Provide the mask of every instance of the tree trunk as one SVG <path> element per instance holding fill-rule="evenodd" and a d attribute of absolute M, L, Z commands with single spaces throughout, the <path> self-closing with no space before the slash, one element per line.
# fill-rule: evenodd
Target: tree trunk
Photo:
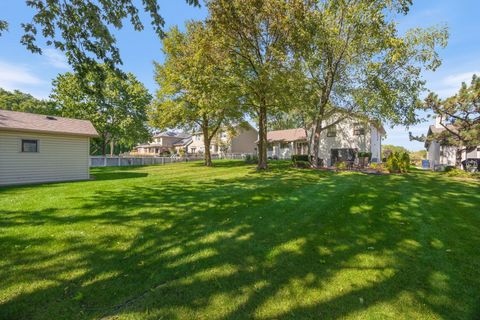
<path fill-rule="evenodd" d="M 257 170 L 264 170 L 268 168 L 267 161 L 267 109 L 265 105 L 262 105 L 259 110 L 259 130 L 258 153 L 258 161 Z"/>
<path fill-rule="evenodd" d="M 208 135 L 208 130 L 207 128 L 203 128 L 204 146 L 205 151 L 204 156 L 204 165 L 209 167 L 212 166 L 211 154 L 210 149 L 211 140 Z"/>
<path fill-rule="evenodd" d="M 101 143 L 102 151 L 102 156 L 106 157 L 104 156 L 106 156 L 107 147 L 107 143 L 104 138 Z"/>
<path fill-rule="evenodd" d="M 319 160 L 318 162 L 319 156 L 319 150 L 320 138 L 322 129 L 321 124 L 321 120 L 317 120 L 315 126 L 313 134 L 312 144 L 313 144 L 310 148 L 311 152 L 312 152 L 311 156 L 312 160 L 312 167 L 317 168 L 319 167 Z"/>
<path fill-rule="evenodd" d="M 113 156 L 114 154 L 114 140 L 112 139 L 110 143 L 110 155 Z"/>

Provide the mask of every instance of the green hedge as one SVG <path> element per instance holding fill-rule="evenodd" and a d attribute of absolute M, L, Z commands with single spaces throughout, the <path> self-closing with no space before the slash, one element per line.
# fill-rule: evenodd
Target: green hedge
<path fill-rule="evenodd" d="M 309 156 L 307 155 L 292 155 L 291 159 L 293 160 L 291 161 L 295 163 L 301 161 L 305 162 L 309 162 Z"/>

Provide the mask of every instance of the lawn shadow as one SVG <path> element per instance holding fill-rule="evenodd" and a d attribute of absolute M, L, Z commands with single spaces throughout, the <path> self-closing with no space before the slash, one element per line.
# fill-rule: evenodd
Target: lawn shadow
<path fill-rule="evenodd" d="M 213 177 L 203 180 L 149 180 L 147 184 L 129 184 L 121 190 L 96 190 L 95 196 L 87 198 L 70 197 L 82 205 L 70 216 L 58 216 L 56 207 L 40 212 L 35 220 L 27 216 L 29 212 L 3 212 L 18 222 L 34 225 L 40 223 L 60 227 L 71 224 L 72 234 L 55 254 L 36 252 L 27 257 L 6 261 L 1 268 L 23 268 L 31 281 L 47 278 L 53 282 L 50 286 L 21 294 L 1 304 L 0 313 L 8 317 L 39 318 L 57 317 L 93 319 L 122 316 L 151 318 L 280 319 L 357 317 L 370 308 L 378 318 L 400 315 L 408 319 L 420 315 L 444 318 L 474 318 L 480 293 L 466 286 L 479 285 L 479 261 L 477 245 L 480 241 L 478 207 L 480 200 L 477 188 L 436 176 L 417 173 L 407 175 L 369 176 L 353 173 L 333 173 L 289 168 L 288 162 L 274 163 L 268 172 L 257 173 L 253 170 L 239 178 L 215 176 L 215 172 L 224 168 L 245 169 L 243 163 L 236 161 L 219 161 L 210 171 Z M 73 227 L 87 223 L 99 230 L 109 230 L 93 240 L 76 232 Z M 72 267 L 80 270 L 73 279 L 63 280 L 62 274 Z M 5 287 L 14 282 L 14 273 L 2 273 Z M 30 241 L 54 241 L 31 234 Z M 6 228 L 16 227 L 13 220 L 0 226 Z M 5 245 L 16 240 L 0 238 Z M 62 256 L 71 257 L 68 264 L 63 263 Z M 107 170 L 104 175 L 122 174 Z M 22 240 L 19 246 L 26 246 L 28 241 Z M 382 309 L 388 302 L 394 307 Z M 202 164 L 191 163 L 192 169 Z"/>

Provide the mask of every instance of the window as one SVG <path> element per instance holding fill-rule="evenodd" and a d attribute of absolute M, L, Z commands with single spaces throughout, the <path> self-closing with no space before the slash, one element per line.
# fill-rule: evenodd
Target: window
<path fill-rule="evenodd" d="M 365 135 L 365 129 L 363 125 L 359 123 L 355 123 L 354 126 L 354 135 Z"/>
<path fill-rule="evenodd" d="M 336 137 L 336 126 L 334 125 L 328 128 L 327 129 L 327 137 Z"/>
<path fill-rule="evenodd" d="M 22 149 L 21 147 L 22 152 L 38 152 L 38 140 L 26 140 L 22 139 Z"/>
<path fill-rule="evenodd" d="M 269 151 L 273 151 L 273 144 L 268 144 L 267 147 L 268 152 Z"/>
<path fill-rule="evenodd" d="M 285 142 L 281 142 L 280 147 L 282 149 L 288 149 L 290 147 L 289 143 Z"/>
<path fill-rule="evenodd" d="M 195 138 L 196 141 L 200 141 L 201 139 L 200 140 L 200 135 L 196 135 Z"/>

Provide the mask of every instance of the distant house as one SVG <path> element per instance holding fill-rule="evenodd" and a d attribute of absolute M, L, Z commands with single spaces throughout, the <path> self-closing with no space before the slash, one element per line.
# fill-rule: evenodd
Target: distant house
<path fill-rule="evenodd" d="M 431 169 L 438 169 L 447 166 L 455 166 L 457 162 L 457 156 L 459 156 L 459 163 L 467 159 L 480 159 L 480 145 L 472 151 L 468 152 L 463 148 L 456 146 L 442 144 L 438 141 L 431 139 L 433 135 L 438 134 L 446 130 L 445 126 L 455 132 L 455 127 L 451 124 L 442 123 L 442 117 L 435 117 L 435 124 L 430 126 L 427 135 L 427 139 L 425 143 L 425 147 L 427 150 L 427 157 Z M 460 154 L 456 152 L 460 150 Z"/>
<path fill-rule="evenodd" d="M 256 141 L 258 138 L 258 131 L 250 125 L 246 125 L 244 126 L 236 126 L 233 131 L 227 130 L 226 129 L 222 130 L 212 139 L 210 148 L 211 154 L 230 153 L 256 153 Z M 199 132 L 192 134 L 192 142 L 188 146 L 188 153 L 204 153 L 205 151 L 203 134 Z"/>
<path fill-rule="evenodd" d="M 5 185 L 89 179 L 89 164 L 90 138 L 98 137 L 98 133 L 89 121 L 19 112 L 0 110 L 0 185 Z"/>
<path fill-rule="evenodd" d="M 158 133 L 153 136 L 153 141 L 149 143 L 139 145 L 134 148 L 134 154 L 143 155 L 159 155 L 163 153 L 170 152 L 173 150 L 177 151 L 181 148 L 185 148 L 191 143 L 191 139 L 190 135 L 184 133 L 180 133 L 171 131 L 166 131 Z"/>
<path fill-rule="evenodd" d="M 329 128 L 321 133 L 319 151 L 319 157 L 324 165 L 334 165 L 337 161 L 354 160 L 358 152 L 371 152 L 371 162 L 381 162 L 381 142 L 382 138 L 385 134 L 384 128 L 375 122 L 368 122 L 352 119 L 346 119 Z M 269 158 L 276 158 L 289 159 L 291 155 L 308 153 L 308 146 L 306 133 L 303 128 L 295 128 L 297 129 L 277 130 L 267 132 L 267 142 L 268 140 L 267 154 Z"/>

